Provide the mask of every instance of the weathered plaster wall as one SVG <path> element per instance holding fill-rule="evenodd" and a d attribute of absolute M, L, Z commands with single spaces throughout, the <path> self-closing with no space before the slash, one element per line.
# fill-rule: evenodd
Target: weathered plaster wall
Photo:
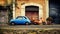
<path fill-rule="evenodd" d="M 33 3 L 40 4 L 42 7 L 42 13 L 43 11 L 42 15 L 43 13 L 42 17 L 43 16 L 42 18 L 45 20 L 48 16 L 48 11 L 47 13 L 48 9 L 46 8 L 48 8 L 47 4 L 48 6 L 48 0 L 17 0 L 17 4 L 16 11 L 16 17 L 21 15 L 21 8 L 22 10 L 21 6 L 23 6 L 25 4 L 29 3 Z M 39 10 L 41 10 L 40 8 Z M 24 9 L 24 8 L 23 7 L 23 9 Z"/>

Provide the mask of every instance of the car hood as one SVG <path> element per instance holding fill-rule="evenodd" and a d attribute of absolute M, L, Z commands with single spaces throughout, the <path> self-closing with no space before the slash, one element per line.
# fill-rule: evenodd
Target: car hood
<path fill-rule="evenodd" d="M 11 19 L 10 22 L 15 20 L 16 19 Z"/>

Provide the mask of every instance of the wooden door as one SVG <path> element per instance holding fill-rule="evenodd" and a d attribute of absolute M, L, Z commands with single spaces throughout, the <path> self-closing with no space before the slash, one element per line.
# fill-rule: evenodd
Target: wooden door
<path fill-rule="evenodd" d="M 26 11 L 26 15 L 31 21 L 32 18 L 37 19 L 38 19 L 39 15 L 38 11 Z"/>
<path fill-rule="evenodd" d="M 37 18 L 38 20 L 39 16 L 39 7 L 37 6 L 26 6 L 25 9 L 25 14 L 29 19 L 30 17 L 30 21 L 32 18 L 36 19 Z"/>

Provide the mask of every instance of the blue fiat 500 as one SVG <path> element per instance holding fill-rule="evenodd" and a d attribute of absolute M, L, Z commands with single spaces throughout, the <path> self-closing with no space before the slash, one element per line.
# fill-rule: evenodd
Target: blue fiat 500
<path fill-rule="evenodd" d="M 20 24 L 30 24 L 31 23 L 28 17 L 24 16 L 19 16 L 14 19 L 11 19 L 10 22 L 11 25 Z"/>

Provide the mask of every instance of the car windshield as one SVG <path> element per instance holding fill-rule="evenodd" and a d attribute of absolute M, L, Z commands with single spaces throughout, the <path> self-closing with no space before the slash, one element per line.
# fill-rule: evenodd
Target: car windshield
<path fill-rule="evenodd" d="M 21 16 L 19 16 L 15 19 L 22 19 L 24 17 Z"/>
<path fill-rule="evenodd" d="M 15 19 L 21 19 L 23 18 L 28 19 L 24 16 L 19 16 Z"/>

